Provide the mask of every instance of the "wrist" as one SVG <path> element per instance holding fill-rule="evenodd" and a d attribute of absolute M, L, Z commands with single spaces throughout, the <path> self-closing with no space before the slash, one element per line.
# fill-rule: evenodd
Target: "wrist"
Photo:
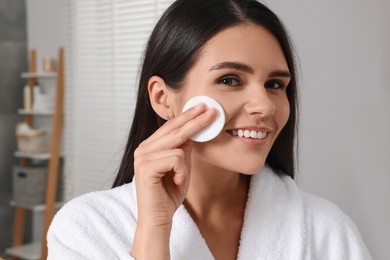
<path fill-rule="evenodd" d="M 138 222 L 135 234 L 131 251 L 131 256 L 138 260 L 147 259 L 162 259 L 160 260 L 170 259 L 170 255 L 169 244 L 170 234 L 172 225 L 170 223 L 163 225 L 157 225 L 153 223 L 152 224 L 143 222 Z"/>

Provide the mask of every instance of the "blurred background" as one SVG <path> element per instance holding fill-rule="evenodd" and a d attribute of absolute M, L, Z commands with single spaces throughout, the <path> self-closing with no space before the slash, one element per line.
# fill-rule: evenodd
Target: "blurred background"
<path fill-rule="evenodd" d="M 62 137 L 60 141 L 60 199 L 65 202 L 87 192 L 110 188 L 117 171 L 131 121 L 136 95 L 138 66 L 146 40 L 158 18 L 172 0 L 0 0 L 0 257 L 8 258 L 4 251 L 14 248 L 15 228 L 24 229 L 22 244 L 35 245 L 41 241 L 45 210 L 43 206 L 46 186 L 44 176 L 47 172 L 51 150 L 44 150 L 45 140 L 52 140 L 53 130 L 53 112 L 58 81 L 58 49 L 63 46 L 65 55 Z M 296 180 L 302 189 L 332 201 L 348 214 L 357 226 L 374 259 L 389 259 L 390 220 L 390 136 L 390 41 L 389 18 L 390 2 L 386 0 L 365 1 L 361 0 L 330 0 L 325 2 L 302 0 L 289 1 L 275 0 L 263 0 L 265 4 L 278 14 L 290 32 L 299 62 L 300 84 L 299 170 Z M 34 89 L 40 91 L 31 93 L 25 85 L 33 83 L 30 78 L 20 74 L 31 71 L 31 51 L 35 49 Z M 18 207 L 26 208 L 25 227 L 21 226 L 15 217 Z M 30 128 L 16 128 L 17 124 L 25 121 L 29 117 L 35 118 Z M 33 157 L 29 157 L 27 167 L 24 160 L 30 154 L 17 154 L 24 149 L 32 149 Z M 27 253 L 26 259 L 41 259 L 35 248 L 32 253 Z M 30 94 L 36 97 L 32 104 L 27 103 Z M 31 108 L 34 113 L 25 113 Z M 38 157 L 47 153 L 49 157 Z"/>

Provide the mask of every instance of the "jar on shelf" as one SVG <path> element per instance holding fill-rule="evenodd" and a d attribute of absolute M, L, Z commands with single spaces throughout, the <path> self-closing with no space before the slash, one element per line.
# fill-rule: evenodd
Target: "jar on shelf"
<path fill-rule="evenodd" d="M 50 57 L 44 57 L 43 60 L 43 71 L 46 72 L 55 72 L 56 70 L 56 63 L 54 58 Z"/>

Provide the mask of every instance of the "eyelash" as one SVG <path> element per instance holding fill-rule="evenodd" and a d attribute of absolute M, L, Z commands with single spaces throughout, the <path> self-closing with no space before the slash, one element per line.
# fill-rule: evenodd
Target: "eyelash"
<path fill-rule="evenodd" d="M 225 76 L 221 78 L 218 81 L 219 84 L 221 84 L 233 87 L 236 86 L 240 86 L 241 84 L 241 83 L 240 79 L 234 76 Z M 234 82 L 236 83 L 231 83 Z"/>
<path fill-rule="evenodd" d="M 221 84 L 232 87 L 239 86 L 241 85 L 241 82 L 239 78 L 235 76 L 224 76 L 218 80 L 218 83 Z M 266 89 L 284 89 L 285 87 L 285 83 L 279 80 L 270 80 L 266 82 L 265 83 L 264 85 Z M 277 84 L 278 85 L 277 87 L 273 86 L 273 85 Z"/>
<path fill-rule="evenodd" d="M 285 85 L 282 81 L 276 80 L 271 80 L 267 81 L 264 85 L 266 89 L 284 89 Z M 277 87 L 269 86 L 269 84 L 278 84 L 279 86 Z"/>

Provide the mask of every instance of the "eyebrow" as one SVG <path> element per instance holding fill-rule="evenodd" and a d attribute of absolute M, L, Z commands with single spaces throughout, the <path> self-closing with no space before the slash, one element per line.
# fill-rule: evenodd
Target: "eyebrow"
<path fill-rule="evenodd" d="M 224 69 L 234 69 L 242 71 L 253 75 L 254 71 L 252 67 L 242 63 L 236 62 L 221 62 L 211 67 L 209 71 Z"/>
<path fill-rule="evenodd" d="M 237 62 L 221 62 L 211 67 L 209 71 L 224 69 L 234 69 L 242 71 L 250 74 L 254 74 L 254 69 L 250 66 L 243 63 Z M 276 70 L 269 73 L 268 77 L 286 77 L 291 78 L 291 73 L 287 70 Z"/>
<path fill-rule="evenodd" d="M 285 70 L 275 70 L 277 71 L 273 71 L 269 73 L 269 77 L 271 78 L 276 77 L 286 77 L 290 78 L 292 77 L 290 72 Z"/>

